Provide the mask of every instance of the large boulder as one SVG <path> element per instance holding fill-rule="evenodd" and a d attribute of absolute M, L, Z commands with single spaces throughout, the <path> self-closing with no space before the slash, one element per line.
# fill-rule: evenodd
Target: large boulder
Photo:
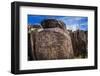
<path fill-rule="evenodd" d="M 35 47 L 34 49 L 35 45 L 35 36 L 36 32 L 39 32 L 36 30 L 42 30 L 41 25 L 37 24 L 38 25 L 28 25 L 28 60 L 35 60 L 35 55 L 33 55 L 34 53 Z"/>
<path fill-rule="evenodd" d="M 66 28 L 66 27 L 65 23 L 59 20 L 53 19 L 45 19 L 47 20 L 43 20 L 41 23 L 41 24 L 44 29 L 47 28 L 53 28 L 58 27 L 65 30 Z"/>
<path fill-rule="evenodd" d="M 59 28 L 47 28 L 49 29 L 45 29 L 41 31 L 35 33 L 35 43 L 33 41 L 32 44 L 34 43 L 35 45 L 36 46 L 33 46 L 35 50 L 33 52 L 33 56 L 35 56 L 35 60 L 45 60 L 60 59 L 69 59 L 74 57 L 72 45 L 70 35 L 69 35 L 67 30 L 65 33 L 65 31 Z M 34 33 L 31 34 L 33 34 L 32 37 L 33 39 L 34 37 Z"/>
<path fill-rule="evenodd" d="M 77 31 L 69 31 L 71 36 L 72 43 L 74 54 L 76 57 L 80 57 L 81 56 L 83 58 L 87 57 L 88 52 L 87 51 L 87 42 L 88 44 L 87 35 L 87 31 L 79 30 L 75 30 Z"/>

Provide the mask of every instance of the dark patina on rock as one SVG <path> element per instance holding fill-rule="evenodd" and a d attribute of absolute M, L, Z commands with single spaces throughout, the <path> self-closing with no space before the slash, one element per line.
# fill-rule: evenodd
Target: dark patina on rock
<path fill-rule="evenodd" d="M 86 58 L 88 55 L 87 56 L 88 52 L 88 39 L 87 41 L 88 38 L 87 31 L 79 30 L 75 30 L 77 31 L 72 31 L 74 32 L 70 31 L 70 35 L 71 37 L 72 43 L 74 54 L 76 57 L 81 56 L 82 58 Z"/>
<path fill-rule="evenodd" d="M 66 28 L 66 27 L 65 23 L 59 20 L 53 19 L 45 19 L 47 20 L 43 20 L 41 23 L 41 24 L 44 29 L 49 28 L 53 28 L 58 27 L 65 30 Z"/>
<path fill-rule="evenodd" d="M 42 30 L 44 31 L 37 32 L 36 36 L 35 40 L 36 38 L 35 43 L 35 49 L 36 59 L 38 60 L 42 60 L 57 59 L 68 59 L 73 58 L 74 54 L 73 56 L 73 50 L 70 36 L 63 31 L 62 29 L 58 28 L 51 28 L 47 29 Z"/>

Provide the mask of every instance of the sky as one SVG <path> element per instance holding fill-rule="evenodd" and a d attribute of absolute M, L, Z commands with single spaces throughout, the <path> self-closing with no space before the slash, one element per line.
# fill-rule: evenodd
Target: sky
<path fill-rule="evenodd" d="M 55 19 L 63 21 L 66 25 L 66 28 L 71 30 L 74 31 L 78 29 L 82 30 L 86 30 L 84 31 L 88 30 L 88 17 L 74 16 L 55 16 L 51 15 L 53 16 L 43 15 L 30 15 L 26 16 L 28 17 L 28 25 L 41 24 L 41 20 L 42 21 L 45 19 Z"/>

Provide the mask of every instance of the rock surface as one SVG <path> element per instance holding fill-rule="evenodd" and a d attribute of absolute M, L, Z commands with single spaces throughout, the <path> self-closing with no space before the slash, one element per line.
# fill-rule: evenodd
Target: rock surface
<path fill-rule="evenodd" d="M 70 36 L 63 31 L 62 29 L 58 28 L 50 28 L 48 29 L 44 29 L 44 30 L 37 33 L 36 36 L 35 49 L 36 59 L 38 60 L 42 60 L 57 59 L 68 59 L 73 58 L 74 54 L 73 56 L 73 50 Z"/>
<path fill-rule="evenodd" d="M 88 53 L 87 44 L 88 40 L 87 40 L 88 38 L 87 31 L 78 30 L 74 31 L 68 30 L 66 29 L 66 25 L 61 21 L 53 19 L 48 19 L 43 21 L 42 20 L 41 25 L 39 25 L 28 27 L 29 30 L 28 35 L 29 36 L 28 39 L 28 48 L 29 52 L 28 50 L 29 58 L 31 60 L 44 60 L 61 59 L 70 59 L 79 57 L 80 58 L 86 58 Z"/>
<path fill-rule="evenodd" d="M 35 48 L 35 36 L 36 32 L 39 32 L 36 30 L 42 29 L 41 26 L 42 25 L 28 25 L 28 59 L 31 60 L 35 60 L 35 52 L 34 54 Z"/>
<path fill-rule="evenodd" d="M 47 19 L 43 21 L 42 20 L 41 24 L 44 29 L 47 28 L 53 28 L 58 27 L 65 30 L 66 29 L 66 25 L 64 24 L 65 23 L 59 20 L 53 19 Z"/>
<path fill-rule="evenodd" d="M 77 58 L 77 56 L 82 56 L 82 58 L 88 57 L 87 56 L 87 38 L 88 40 L 87 35 L 87 31 L 78 30 L 73 32 L 71 30 L 70 32 L 72 43 L 74 54 Z"/>

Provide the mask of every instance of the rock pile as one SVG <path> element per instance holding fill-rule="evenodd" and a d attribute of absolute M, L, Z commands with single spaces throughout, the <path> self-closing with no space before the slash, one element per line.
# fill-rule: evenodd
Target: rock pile
<path fill-rule="evenodd" d="M 78 57 L 82 58 L 86 58 L 87 56 L 87 31 L 78 30 L 74 31 L 68 30 L 66 29 L 66 25 L 61 21 L 53 19 L 47 19 L 43 21 L 42 20 L 41 25 L 34 25 L 33 27 L 31 26 L 28 27 L 28 52 L 29 60 L 44 60 L 61 59 L 70 59 Z"/>
<path fill-rule="evenodd" d="M 46 20 L 45 20 L 42 22 L 41 23 L 42 28 L 40 28 L 30 33 L 31 35 L 30 34 L 31 43 L 32 53 L 31 51 L 32 55 L 31 53 L 32 57 L 30 57 L 34 60 L 47 60 L 51 59 L 49 60 L 56 59 L 69 59 L 74 57 L 73 52 L 73 50 L 70 36 L 67 30 L 66 31 L 66 27 L 65 24 L 61 21 L 60 21 L 53 19 L 48 19 Z M 43 28 L 43 30 L 39 31 L 39 30 Z"/>

